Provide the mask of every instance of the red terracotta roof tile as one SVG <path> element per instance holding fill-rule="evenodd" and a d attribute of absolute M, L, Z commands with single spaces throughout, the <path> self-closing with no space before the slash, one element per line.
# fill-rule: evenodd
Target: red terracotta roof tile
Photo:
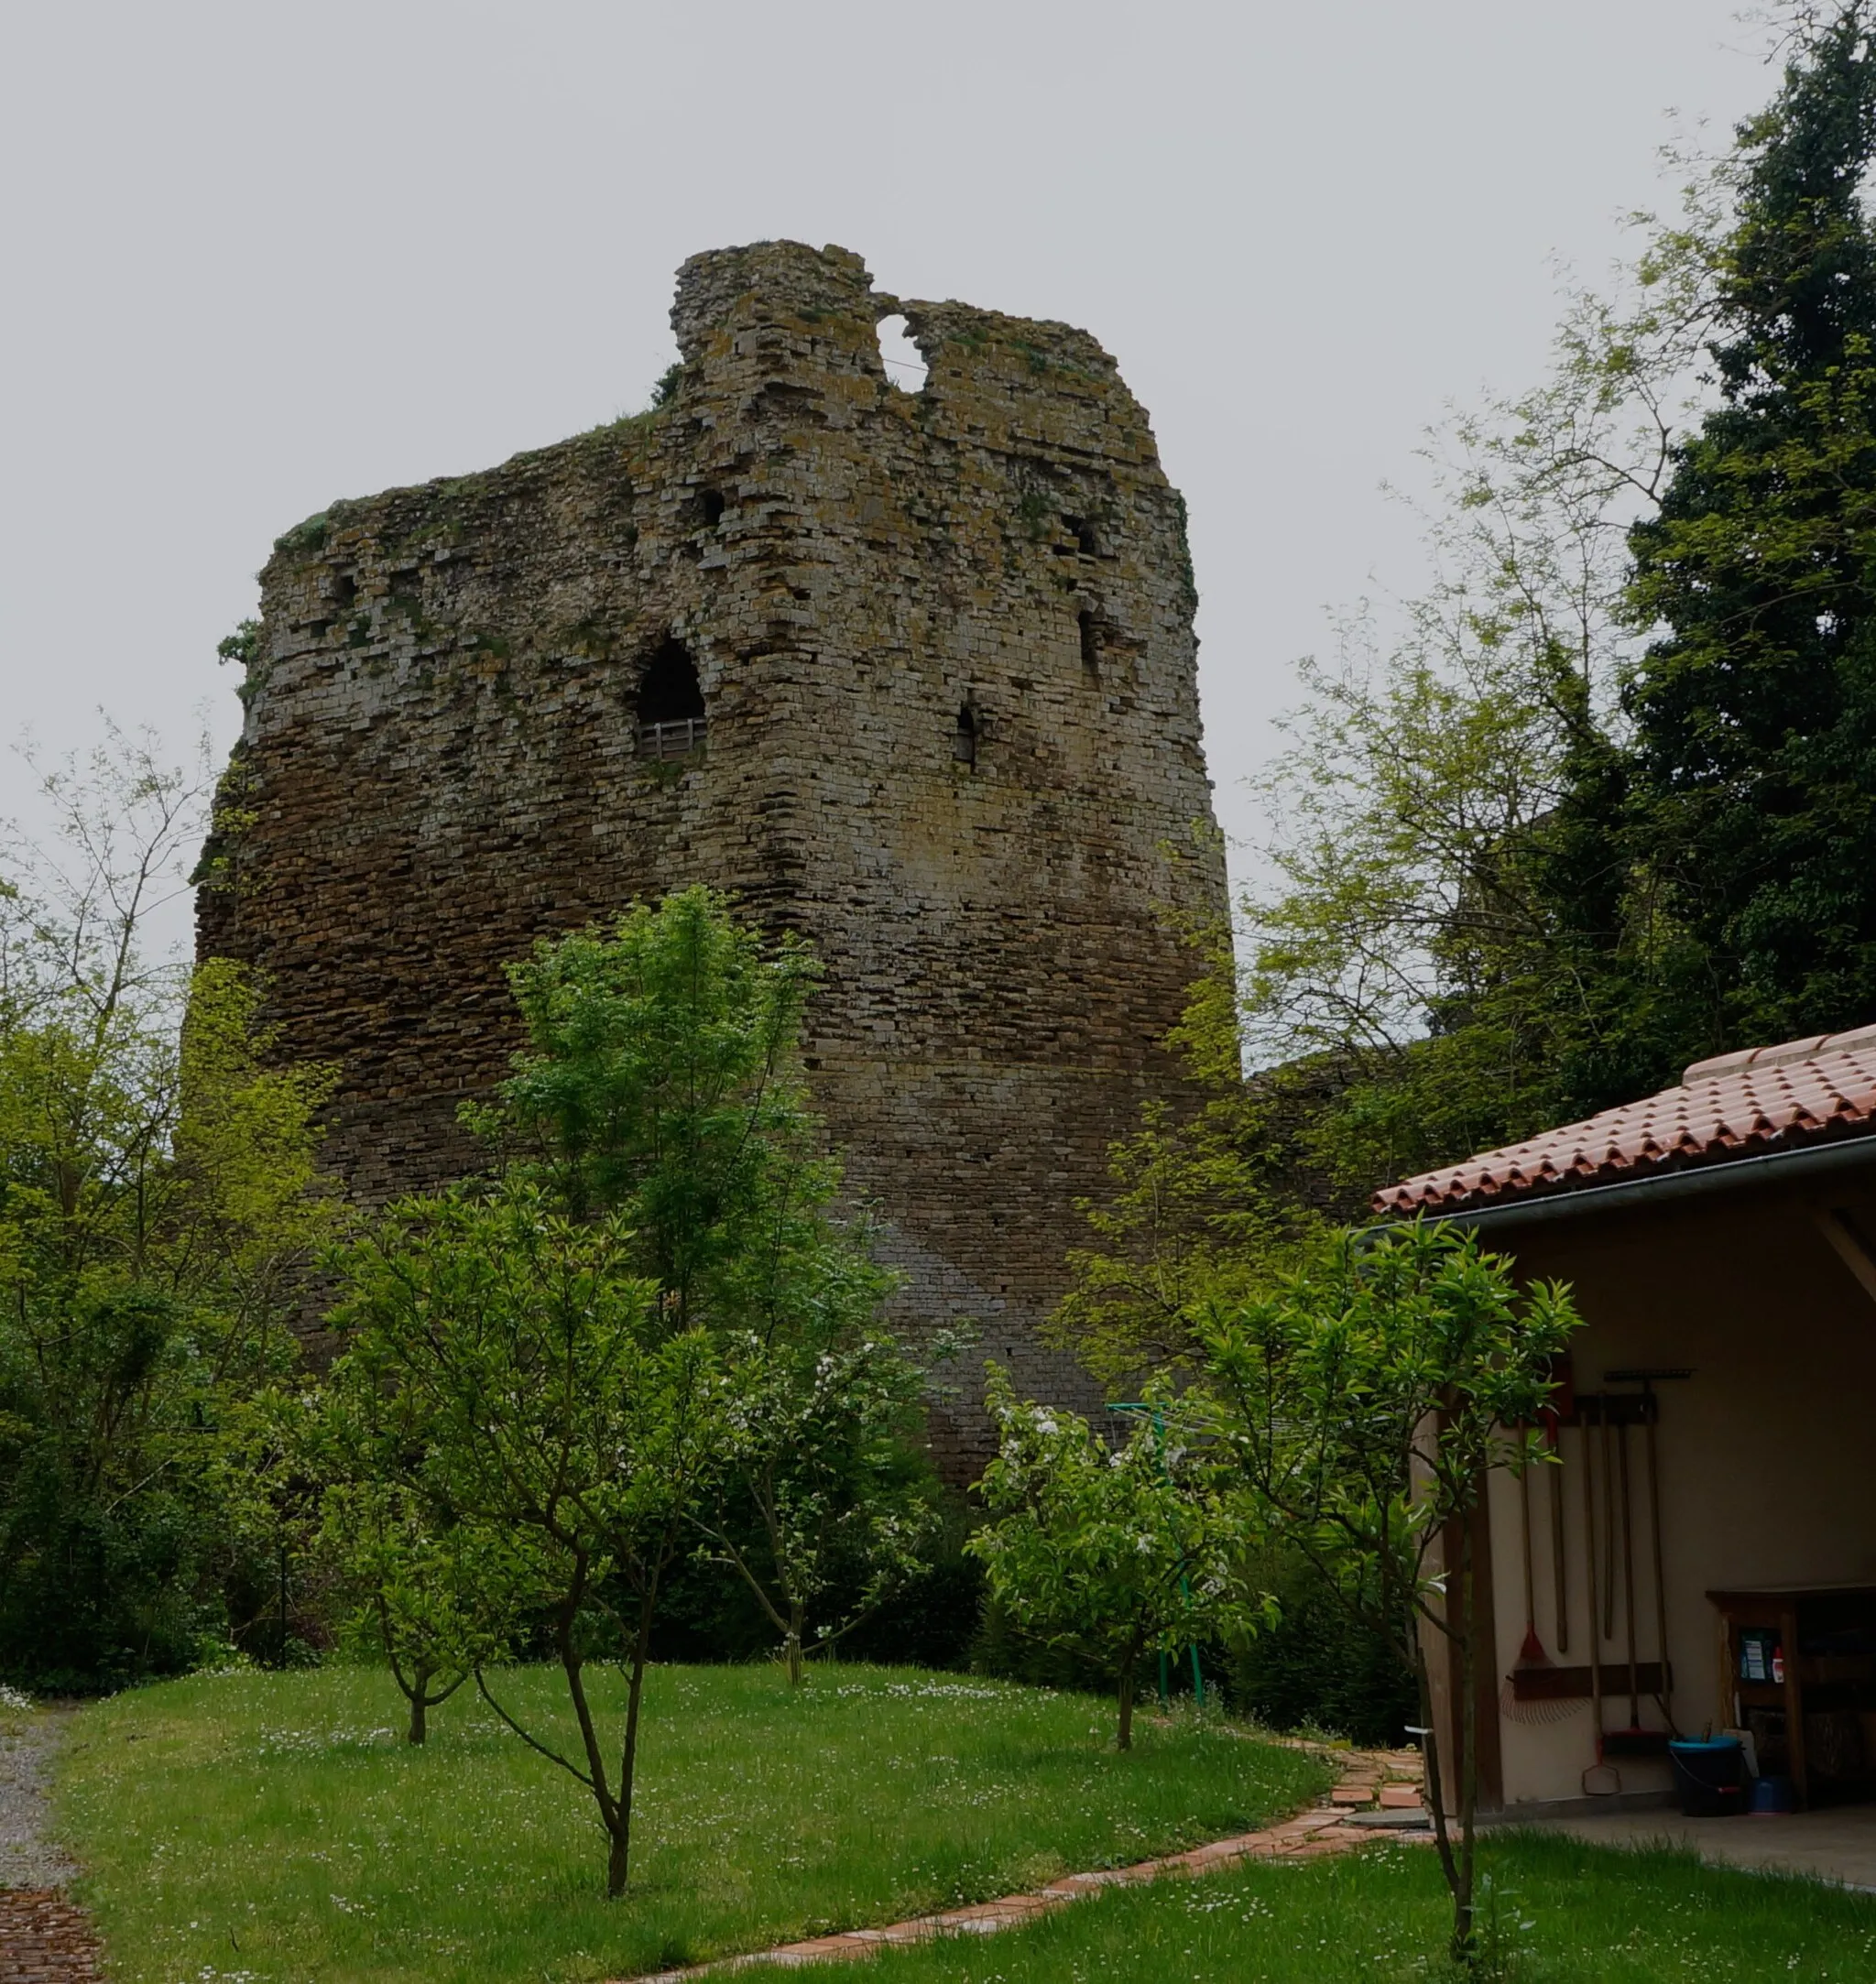
<path fill-rule="evenodd" d="M 1876 1024 L 1863 1029 L 1714 1057 L 1688 1067 L 1679 1086 L 1516 1144 L 1403 1181 L 1374 1194 L 1376 1211 L 1397 1214 L 1476 1208 L 1848 1137 L 1876 1134 Z"/>

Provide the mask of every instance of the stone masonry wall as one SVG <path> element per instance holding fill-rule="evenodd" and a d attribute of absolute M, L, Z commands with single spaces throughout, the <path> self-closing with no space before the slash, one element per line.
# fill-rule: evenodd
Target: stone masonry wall
<path fill-rule="evenodd" d="M 683 371 L 663 407 L 470 476 L 338 504 L 282 537 L 262 576 L 262 626 L 243 692 L 246 713 L 199 895 L 199 951 L 262 966 L 289 1052 L 337 1061 L 343 1082 L 327 1156 L 363 1202 L 431 1185 L 476 1162 L 454 1112 L 501 1075 L 519 1039 L 500 968 L 535 942 L 696 879 L 735 889 L 762 921 L 808 935 L 828 966 L 803 1051 L 855 1194 L 874 1201 L 915 1323 L 971 1316 L 1024 1390 L 1087 1409 L 1098 1401 L 1085 1373 L 1037 1337 L 1084 1227 L 1074 1201 L 1102 1190 L 1106 1147 L 1178 1078 L 1162 1039 L 1180 1011 L 1192 962 L 1159 911 L 1222 912 L 1224 876 L 1202 756 L 1183 506 L 1162 474 L 1146 416 L 1093 338 L 1062 325 L 878 295 L 856 256 L 782 242 L 696 256 L 681 271 L 673 316 Z M 637 755 L 637 692 L 649 658 L 675 638 L 695 661 L 708 713 L 707 746 L 674 763 Z M 931 370 L 917 394 L 888 382 L 874 325 L 902 311 Z M 983 1445 L 983 1416 L 967 1400 L 933 1418 L 940 1457 L 965 1466 Z M 975 763 L 955 755 L 962 711 L 976 734 Z"/>

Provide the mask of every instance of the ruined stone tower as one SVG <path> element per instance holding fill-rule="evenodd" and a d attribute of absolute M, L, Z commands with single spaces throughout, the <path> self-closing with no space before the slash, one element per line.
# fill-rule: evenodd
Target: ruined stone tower
<path fill-rule="evenodd" d="M 1158 911 L 1222 912 L 1224 881 L 1201 747 L 1183 506 L 1162 474 L 1146 416 L 1093 338 L 1062 325 L 878 295 L 858 256 L 780 241 L 694 256 L 681 271 L 672 319 L 682 360 L 661 407 L 477 474 L 339 504 L 281 537 L 262 576 L 262 618 L 243 691 L 247 715 L 204 868 L 198 949 L 260 965 L 289 1052 L 338 1062 L 343 1079 L 328 1159 L 365 1202 L 431 1185 L 476 1162 L 456 1106 L 500 1077 L 519 1038 L 500 967 L 534 942 L 696 879 L 737 890 L 756 916 L 809 936 L 828 971 L 808 1019 L 807 1067 L 856 1194 L 875 1202 L 911 1318 L 970 1316 L 1031 1394 L 1092 1404 L 1088 1379 L 1036 1335 L 1085 1229 L 1074 1203 L 1102 1189 L 1106 1147 L 1177 1079 L 1162 1038 L 1179 1013 L 1193 962 Z M 931 371 L 917 393 L 888 380 L 874 326 L 902 311 Z M 933 1429 L 962 1460 L 983 1431 L 968 1405 Z"/>

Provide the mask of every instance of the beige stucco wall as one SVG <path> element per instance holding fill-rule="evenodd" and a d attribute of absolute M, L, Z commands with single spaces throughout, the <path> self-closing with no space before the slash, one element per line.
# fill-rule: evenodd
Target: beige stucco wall
<path fill-rule="evenodd" d="M 1876 1410 L 1876 1306 L 1819 1231 L 1816 1209 L 1843 1207 L 1866 1235 L 1876 1236 L 1876 1188 L 1839 1177 L 1809 1194 L 1757 1187 L 1492 1235 L 1489 1243 L 1515 1255 L 1521 1275 L 1567 1280 L 1586 1323 L 1573 1352 L 1578 1390 L 1602 1390 L 1606 1371 L 1642 1366 L 1692 1367 L 1691 1379 L 1661 1387 L 1660 1456 L 1673 1715 L 1684 1732 L 1724 1723 L 1716 1612 L 1705 1596 L 1711 1587 L 1876 1581 L 1876 1498 L 1871 1498 L 1871 1412 Z M 1565 1431 L 1565 1464 L 1532 1485 L 1535 1619 L 1547 1651 L 1564 1665 L 1587 1662 L 1587 1602 L 1578 1430 Z M 1593 1719 L 1587 1704 L 1550 1726 L 1500 1720 L 1505 1804 L 1579 1798 L 1583 1770 L 1594 1761 Z M 1493 1690 L 1514 1663 L 1525 1626 L 1518 1487 L 1509 1477 L 1495 1477 L 1489 1494 L 1497 1647 Z M 1640 1658 L 1656 1654 L 1652 1551 L 1648 1537 L 1644 1434 L 1629 1432 Z M 1570 1646 L 1558 1653 L 1547 1495 L 1564 1477 Z M 1619 1760 L 1625 1792 L 1666 1789 L 1666 1764 Z M 1619 1574 L 1617 1636 L 1602 1642 L 1606 1664 L 1627 1660 Z M 1627 1693 L 1604 1704 L 1606 1728 L 1628 1722 Z M 1642 1722 L 1660 1726 L 1652 1704 L 1643 1700 Z"/>

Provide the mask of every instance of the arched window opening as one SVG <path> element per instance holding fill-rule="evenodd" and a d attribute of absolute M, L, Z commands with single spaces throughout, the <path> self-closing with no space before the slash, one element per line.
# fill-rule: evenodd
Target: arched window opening
<path fill-rule="evenodd" d="M 881 358 L 889 384 L 912 394 L 921 391 L 926 383 L 929 369 L 923 355 L 911 336 L 907 320 L 901 315 L 890 315 L 879 321 L 877 331 Z"/>
<path fill-rule="evenodd" d="M 1099 630 L 1093 613 L 1085 608 L 1079 612 L 1077 618 L 1081 660 L 1090 673 L 1097 673 L 1100 660 Z"/>
<path fill-rule="evenodd" d="M 720 524 L 725 509 L 725 498 L 721 491 L 713 488 L 704 490 L 700 501 L 701 515 L 705 528 L 714 529 Z"/>
<path fill-rule="evenodd" d="M 687 650 L 674 638 L 667 639 L 649 660 L 639 683 L 637 714 L 637 749 L 639 757 L 662 760 L 684 758 L 704 746 L 706 736 L 705 706 L 696 669 Z"/>
<path fill-rule="evenodd" d="M 1068 534 L 1074 541 L 1077 551 L 1082 555 L 1091 557 L 1098 556 L 1096 538 L 1092 526 L 1084 518 L 1064 514 L 1062 522 Z"/>
<path fill-rule="evenodd" d="M 976 762 L 978 736 L 978 725 L 976 714 L 967 703 L 959 707 L 954 740 L 953 757 L 958 762 L 971 767 Z"/>

